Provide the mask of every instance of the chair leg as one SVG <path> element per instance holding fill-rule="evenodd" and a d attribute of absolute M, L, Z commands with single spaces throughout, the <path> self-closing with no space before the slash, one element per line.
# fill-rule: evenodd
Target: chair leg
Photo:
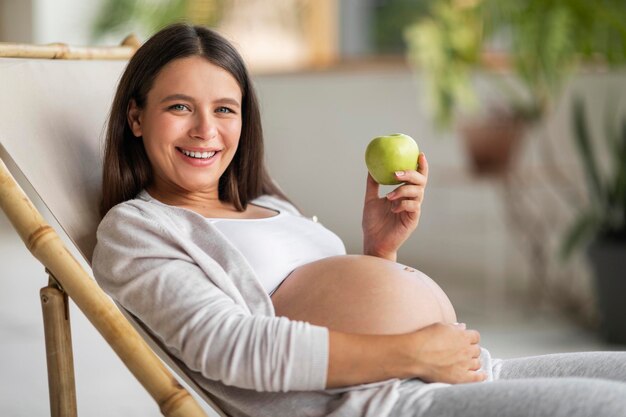
<path fill-rule="evenodd" d="M 68 296 L 60 287 L 54 278 L 50 275 L 49 285 L 39 290 L 43 313 L 49 390 L 51 417 L 77 417 L 76 395 L 69 314 Z"/>

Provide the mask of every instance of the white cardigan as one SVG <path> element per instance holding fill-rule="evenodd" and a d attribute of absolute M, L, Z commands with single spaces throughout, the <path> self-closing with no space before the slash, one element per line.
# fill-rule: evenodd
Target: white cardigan
<path fill-rule="evenodd" d="M 163 204 L 143 191 L 136 198 L 117 205 L 108 212 L 99 226 L 92 266 L 95 277 L 104 290 L 148 327 L 174 355 L 188 367 L 195 381 L 211 394 L 226 412 L 234 416 L 385 416 L 396 401 L 399 379 L 334 390 L 325 390 L 328 362 L 328 329 L 276 316 L 270 299 L 241 253 L 206 219 L 193 211 Z M 275 197 L 263 196 L 253 202 L 264 206 L 299 214 L 295 207 Z"/>

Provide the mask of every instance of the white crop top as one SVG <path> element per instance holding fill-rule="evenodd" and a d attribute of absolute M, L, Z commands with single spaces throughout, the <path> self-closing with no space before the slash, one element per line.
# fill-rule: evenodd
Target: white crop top
<path fill-rule="evenodd" d="M 256 274 L 266 292 L 271 295 L 288 275 L 296 268 L 307 263 L 331 256 L 346 254 L 345 246 L 339 237 L 316 221 L 298 214 L 291 213 L 271 207 L 266 207 L 279 213 L 271 217 L 260 219 L 232 219 L 214 218 L 208 219 L 219 231 L 223 233 L 244 256 Z"/>

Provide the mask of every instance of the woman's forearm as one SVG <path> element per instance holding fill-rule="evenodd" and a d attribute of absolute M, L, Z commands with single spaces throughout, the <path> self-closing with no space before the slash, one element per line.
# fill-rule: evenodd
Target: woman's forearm
<path fill-rule="evenodd" d="M 411 378 L 415 377 L 431 382 L 461 383 L 482 381 L 485 376 L 480 370 L 480 352 L 478 332 L 454 325 L 437 323 L 411 333 L 392 335 L 361 335 L 330 331 L 329 344 L 329 362 L 327 378 L 327 388 L 355 385 L 395 378 Z"/>
<path fill-rule="evenodd" d="M 327 381 L 327 388 L 333 388 L 379 381 L 394 378 L 411 378 L 416 371 L 411 371 L 408 363 L 403 364 L 401 358 L 404 343 L 401 339 L 406 335 L 369 335 L 353 334 L 330 331 L 329 343 L 330 354 Z"/>

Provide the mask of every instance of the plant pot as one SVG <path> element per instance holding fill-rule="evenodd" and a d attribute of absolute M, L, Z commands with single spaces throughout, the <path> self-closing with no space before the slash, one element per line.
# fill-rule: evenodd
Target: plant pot
<path fill-rule="evenodd" d="M 600 334 L 608 343 L 626 344 L 626 240 L 597 239 L 588 247 L 588 255 L 594 275 L 597 294 L 598 310 L 600 317 Z"/>
<path fill-rule="evenodd" d="M 466 121 L 459 124 L 458 128 L 464 140 L 471 170 L 474 174 L 482 176 L 492 176 L 504 174 L 509 168 L 514 155 L 525 132 L 526 124 L 522 118 L 514 114 L 503 112 L 495 112 L 486 117 Z"/>

